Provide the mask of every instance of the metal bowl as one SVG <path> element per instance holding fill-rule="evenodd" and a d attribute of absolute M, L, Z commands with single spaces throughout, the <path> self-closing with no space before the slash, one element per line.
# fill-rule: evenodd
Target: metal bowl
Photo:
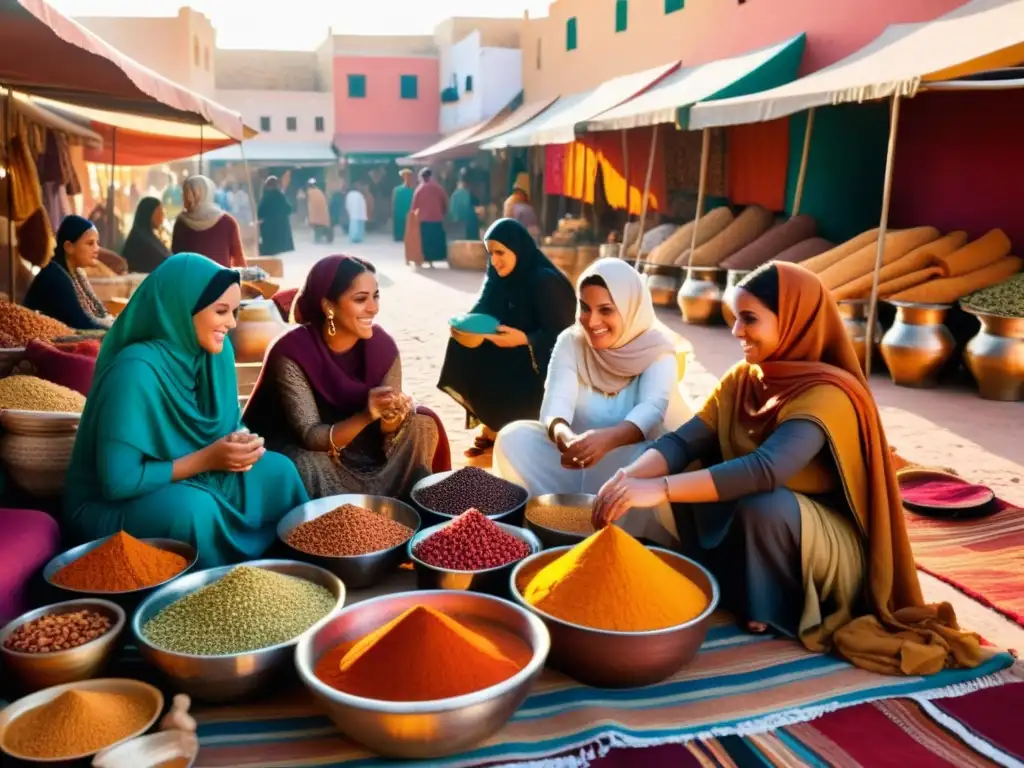
<path fill-rule="evenodd" d="M 708 598 L 708 605 L 700 615 L 683 624 L 665 629 L 640 632 L 620 632 L 590 628 L 558 619 L 532 606 L 523 597 L 517 582 L 520 578 L 527 579 L 546 565 L 570 550 L 570 546 L 543 551 L 520 562 L 510 575 L 510 592 L 519 604 L 542 619 L 551 633 L 551 664 L 575 679 L 590 686 L 606 688 L 637 687 L 657 683 L 673 675 L 695 657 L 706 635 L 712 615 L 719 602 L 719 586 L 711 573 L 695 561 L 668 550 L 652 547 L 648 548 L 698 586 Z"/>
<path fill-rule="evenodd" d="M 446 479 L 459 470 L 450 470 L 433 474 L 417 482 L 411 490 L 410 497 L 421 513 L 424 525 L 436 525 L 452 519 L 458 516 L 429 508 L 420 502 L 417 497 L 421 491 Z M 527 489 L 517 485 L 521 492 L 521 502 L 513 508 L 504 512 L 488 515 L 492 520 L 514 525 L 521 525 L 522 519 L 522 514 L 529 496 Z M 472 507 L 471 501 L 466 509 Z"/>
<path fill-rule="evenodd" d="M 0 632 L 0 654 L 5 672 L 23 692 L 30 692 L 53 686 L 86 680 L 99 673 L 119 646 L 118 640 L 126 625 L 126 615 L 123 609 L 113 602 L 97 599 L 80 599 L 46 606 L 26 613 L 7 624 Z M 8 638 L 21 626 L 44 616 L 67 614 L 87 608 L 112 620 L 111 629 L 105 634 L 77 647 L 52 653 L 27 653 L 8 649 L 5 645 Z"/>
<path fill-rule="evenodd" d="M 374 585 L 404 562 L 406 557 L 407 541 L 390 548 L 361 555 L 347 556 L 324 556 L 307 553 L 288 544 L 288 536 L 300 525 L 315 519 L 345 504 L 360 506 L 386 518 L 396 521 L 410 528 L 414 534 L 420 529 L 421 523 L 420 517 L 411 506 L 395 499 L 379 496 L 348 494 L 328 497 L 312 501 L 295 508 L 280 521 L 277 528 L 277 536 L 294 554 L 297 559 L 313 563 L 334 573 L 341 579 L 348 589 L 358 589 Z"/>
<path fill-rule="evenodd" d="M 0 410 L 0 425 L 7 431 L 13 434 L 36 436 L 45 436 L 67 434 L 72 434 L 76 432 L 81 420 L 81 413 L 65 412 L 51 412 L 10 409 Z"/>
<path fill-rule="evenodd" d="M 186 768 L 192 768 L 200 747 L 196 734 L 179 730 L 170 730 L 143 736 L 122 742 L 97 754 L 92 764 L 93 768 L 158 768 L 167 762 L 183 758 L 187 761 Z"/>
<path fill-rule="evenodd" d="M 302 635 L 284 643 L 244 653 L 209 656 L 180 653 L 159 648 L 148 641 L 143 631 L 145 624 L 164 608 L 200 588 L 217 581 L 236 566 L 223 566 L 194 573 L 168 584 L 155 592 L 140 605 L 131 622 L 133 633 L 142 656 L 163 673 L 176 690 L 209 702 L 229 701 L 254 694 L 288 668 L 295 644 Z M 305 579 L 328 589 L 337 599 L 334 610 L 303 634 L 310 632 L 343 607 L 346 593 L 345 586 L 335 575 L 324 569 L 310 564 L 287 560 L 258 560 L 245 563 L 245 565 Z"/>
<path fill-rule="evenodd" d="M 545 526 L 532 520 L 529 515 L 531 510 L 540 507 L 550 507 L 559 506 L 592 509 L 596 499 L 596 495 L 588 494 L 548 494 L 531 498 L 527 504 L 524 516 L 524 526 L 536 535 L 545 549 L 557 547 L 573 546 L 587 538 L 590 534 L 584 534 L 565 531 Z"/>
<path fill-rule="evenodd" d="M 91 757 L 101 750 L 55 758 L 32 758 L 9 750 L 6 745 L 6 730 L 18 717 L 51 701 L 68 690 L 74 690 L 124 694 L 147 698 L 152 701 L 152 716 L 145 726 L 116 743 L 122 743 L 145 733 L 155 724 L 162 711 L 164 701 L 163 696 L 157 688 L 137 680 L 117 678 L 105 678 L 65 684 L 51 687 L 21 698 L 0 711 L 0 749 L 7 755 L 28 764 L 58 763 L 65 764 Z M 108 745 L 105 749 L 115 745 Z"/>
<path fill-rule="evenodd" d="M 103 544 L 111 537 L 107 536 L 73 548 L 51 559 L 43 571 L 43 577 L 47 584 L 62 597 L 70 599 L 93 597 L 111 601 L 122 607 L 129 614 L 152 592 L 188 573 L 195 565 L 198 555 L 196 548 L 187 543 L 165 538 L 150 538 L 140 539 L 143 543 L 178 554 L 186 559 L 186 567 L 178 574 L 158 584 L 134 590 L 113 592 L 94 592 L 62 586 L 54 581 L 55 574 L 63 568 Z"/>
<path fill-rule="evenodd" d="M 550 646 L 549 634 L 543 623 L 530 613 L 511 603 L 491 596 L 455 591 L 418 591 L 389 595 L 354 604 L 303 638 L 296 648 L 296 665 L 300 679 L 323 706 L 340 731 L 382 756 L 412 759 L 430 759 L 463 752 L 491 736 L 505 724 L 527 696 L 532 685 L 544 666 Z M 406 703 L 372 700 L 343 693 L 320 681 L 314 674 L 316 663 L 329 650 L 340 644 L 361 638 L 417 605 L 429 606 L 457 620 L 485 621 L 512 633 L 529 643 L 533 651 L 532 659 L 520 672 L 500 684 L 467 695 L 438 700 Z"/>
<path fill-rule="evenodd" d="M 454 520 L 422 530 L 410 539 L 407 545 L 407 556 L 413 562 L 418 590 L 454 590 L 480 592 L 508 598 L 509 576 L 520 561 L 515 561 L 488 569 L 476 571 L 467 571 L 446 569 L 431 565 L 417 558 L 414 553 L 415 548 L 419 543 L 445 527 L 454 523 Z M 496 523 L 503 530 L 527 543 L 531 556 L 541 551 L 543 547 L 537 536 L 530 531 L 518 526 Z"/>

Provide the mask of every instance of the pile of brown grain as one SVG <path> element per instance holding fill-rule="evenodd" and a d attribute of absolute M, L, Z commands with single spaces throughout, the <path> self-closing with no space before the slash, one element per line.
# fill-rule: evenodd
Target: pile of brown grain
<path fill-rule="evenodd" d="M 0 409 L 52 412 L 81 413 L 85 406 L 86 398 L 78 392 L 34 376 L 22 375 L 13 375 L 0 380 Z"/>
<path fill-rule="evenodd" d="M 30 340 L 46 340 L 75 335 L 74 329 L 52 318 L 9 301 L 0 301 L 0 347 L 7 348 L 25 347 Z"/>

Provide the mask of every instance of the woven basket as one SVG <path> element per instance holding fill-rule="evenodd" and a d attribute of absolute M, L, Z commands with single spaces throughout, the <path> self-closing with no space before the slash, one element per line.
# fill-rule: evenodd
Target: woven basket
<path fill-rule="evenodd" d="M 105 302 L 114 298 L 129 299 L 147 275 L 143 273 L 132 273 L 125 275 L 119 275 L 115 277 L 90 277 L 89 282 L 98 299 Z"/>
<path fill-rule="evenodd" d="M 6 467 L 11 478 L 18 486 L 33 495 L 41 497 L 61 496 L 65 488 L 67 470 L 70 462 L 76 434 L 41 436 L 26 436 L 7 433 L 0 437 L 0 458 Z"/>
<path fill-rule="evenodd" d="M 474 241 L 468 240 L 456 240 L 450 242 L 448 248 L 448 259 L 449 267 L 453 269 L 480 271 L 486 270 L 488 262 L 488 253 L 483 242 L 478 240 Z"/>

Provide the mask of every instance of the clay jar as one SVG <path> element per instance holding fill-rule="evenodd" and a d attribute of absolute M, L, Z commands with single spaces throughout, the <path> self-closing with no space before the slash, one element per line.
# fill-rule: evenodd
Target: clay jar
<path fill-rule="evenodd" d="M 982 328 L 969 342 L 964 351 L 965 363 L 977 382 L 980 396 L 985 399 L 1003 401 L 1018 401 L 1024 399 L 1024 318 L 1007 317 L 972 311 L 981 321 Z"/>
<path fill-rule="evenodd" d="M 236 363 L 253 363 L 262 362 L 267 348 L 274 339 L 290 328 L 283 319 L 277 306 L 273 301 L 265 299 L 255 299 L 242 302 L 239 309 L 237 325 L 229 334 L 235 353 Z"/>

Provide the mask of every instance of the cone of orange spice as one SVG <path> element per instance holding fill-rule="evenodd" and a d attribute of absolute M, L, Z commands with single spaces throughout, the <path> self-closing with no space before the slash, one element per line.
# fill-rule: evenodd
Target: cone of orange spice
<path fill-rule="evenodd" d="M 107 539 L 104 543 L 65 566 L 54 574 L 52 581 L 57 585 L 71 589 L 92 592 L 122 592 L 150 587 L 166 581 L 182 572 L 188 565 L 186 559 L 176 553 L 161 549 L 145 543 L 122 531 Z"/>

